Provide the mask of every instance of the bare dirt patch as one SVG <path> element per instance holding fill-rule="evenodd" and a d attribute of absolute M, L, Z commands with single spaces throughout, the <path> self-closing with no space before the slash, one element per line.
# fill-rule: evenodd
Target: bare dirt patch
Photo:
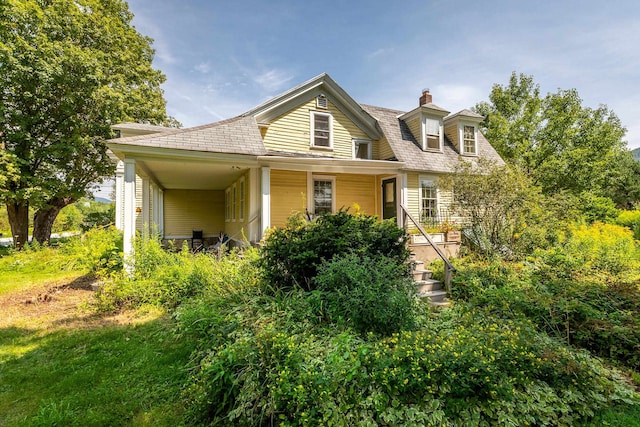
<path fill-rule="evenodd" d="M 105 313 L 99 312 L 94 304 L 96 296 L 96 287 L 100 285 L 99 279 L 92 275 L 85 275 L 75 279 L 59 280 L 36 285 L 20 291 L 6 293 L 0 296 L 0 328 L 11 326 L 41 329 L 42 333 L 60 328 L 93 328 L 110 325 L 129 325 L 144 322 L 162 315 L 162 310 L 157 309 L 137 310 L 124 310 L 114 313 Z"/>
<path fill-rule="evenodd" d="M 95 293 L 91 287 L 99 281 L 93 275 L 84 275 L 71 281 L 67 280 L 48 282 L 15 292 L 10 292 L 0 296 L 0 304 L 1 310 L 0 327 L 21 323 L 27 320 L 38 323 L 53 320 L 60 320 L 77 316 L 83 307 L 87 306 L 94 297 Z"/>

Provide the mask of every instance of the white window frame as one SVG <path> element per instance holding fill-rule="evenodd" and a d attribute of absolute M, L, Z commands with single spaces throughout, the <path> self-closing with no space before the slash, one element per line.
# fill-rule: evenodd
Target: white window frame
<path fill-rule="evenodd" d="M 361 139 L 354 139 L 352 145 L 353 148 L 352 153 L 352 158 L 358 160 L 371 160 L 372 158 L 372 142 L 371 140 Z M 358 149 L 358 146 L 363 144 L 367 145 L 367 158 L 363 159 L 356 157 Z"/>
<path fill-rule="evenodd" d="M 236 183 L 234 183 L 231 188 L 231 202 L 232 206 L 231 211 L 231 221 L 235 223 L 237 216 L 237 188 Z"/>
<path fill-rule="evenodd" d="M 440 211 L 439 213 L 440 205 L 440 191 L 438 185 L 438 181 L 436 177 L 432 176 L 419 176 L 419 222 L 423 224 L 423 199 L 424 201 L 423 192 L 423 183 L 430 183 L 435 190 L 435 202 L 436 204 L 435 209 L 435 213 L 434 222 L 439 222 L 440 218 Z M 434 199 L 430 198 L 430 200 L 434 200 Z"/>
<path fill-rule="evenodd" d="M 443 122 L 441 118 L 433 117 L 429 116 L 425 116 L 422 122 L 423 132 L 422 131 L 424 144 L 423 147 L 425 151 L 433 151 L 442 152 L 443 148 L 443 138 L 444 140 L 443 133 L 444 133 Z M 428 134 L 427 129 L 428 129 L 427 124 L 427 120 L 433 120 L 438 122 L 438 148 L 432 148 L 428 146 L 428 136 L 434 134 Z"/>
<path fill-rule="evenodd" d="M 478 156 L 478 128 L 475 124 L 469 123 L 460 123 L 459 130 L 460 152 L 462 155 L 469 156 Z M 473 141 L 474 151 L 472 152 L 466 150 L 464 134 L 465 127 L 469 127 L 473 128 Z"/>
<path fill-rule="evenodd" d="M 246 193 L 246 189 L 245 178 L 241 177 L 239 181 L 239 198 L 238 202 L 239 206 L 239 210 L 238 217 L 239 221 L 243 222 L 245 218 L 245 213 Z"/>
<path fill-rule="evenodd" d="M 310 146 L 315 149 L 333 150 L 333 115 L 327 112 L 323 111 L 310 110 Z M 319 116 L 328 117 L 329 133 L 329 146 L 317 145 L 315 143 L 315 116 Z"/>
<path fill-rule="evenodd" d="M 231 219 L 231 187 L 228 187 L 225 191 L 225 222 L 229 222 Z"/>
<path fill-rule="evenodd" d="M 331 213 L 336 213 L 336 177 L 329 175 L 313 175 L 309 172 L 308 178 L 307 191 L 308 197 L 307 208 L 309 212 L 315 216 L 316 215 L 315 208 L 315 200 L 314 196 L 315 182 L 320 181 L 331 182 L 332 191 L 331 198 L 332 198 L 331 203 Z"/>

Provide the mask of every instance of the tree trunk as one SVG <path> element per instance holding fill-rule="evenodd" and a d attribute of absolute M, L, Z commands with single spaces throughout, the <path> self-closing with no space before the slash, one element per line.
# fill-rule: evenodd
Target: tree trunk
<path fill-rule="evenodd" d="M 6 204 L 7 212 L 13 238 L 13 244 L 16 249 L 20 249 L 28 242 L 29 220 L 29 205 L 27 201 L 23 201 L 19 202 L 10 202 Z"/>
<path fill-rule="evenodd" d="M 50 241 L 53 223 L 61 209 L 74 202 L 74 198 L 58 198 L 49 201 L 47 208 L 42 208 L 37 211 L 34 216 L 34 220 L 33 239 L 42 244 L 48 244 Z"/>

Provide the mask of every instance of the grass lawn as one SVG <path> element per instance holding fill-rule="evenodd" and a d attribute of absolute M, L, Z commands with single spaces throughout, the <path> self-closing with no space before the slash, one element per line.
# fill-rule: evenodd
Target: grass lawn
<path fill-rule="evenodd" d="M 4 286 L 0 301 L 4 313 L 0 318 L 0 426 L 62 425 L 70 426 L 143 425 L 178 425 L 182 419 L 184 407 L 180 397 L 180 391 L 187 373 L 185 369 L 191 349 L 180 343 L 172 332 L 173 323 L 161 309 L 138 310 L 109 315 L 97 313 L 91 307 L 92 292 L 89 287 L 94 278 L 84 276 L 68 279 L 64 270 L 50 282 L 39 282 L 33 276 L 18 286 Z"/>

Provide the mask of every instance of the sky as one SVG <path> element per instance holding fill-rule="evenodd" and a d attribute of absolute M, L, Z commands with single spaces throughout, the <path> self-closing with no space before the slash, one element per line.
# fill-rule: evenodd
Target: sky
<path fill-rule="evenodd" d="M 487 99 L 494 84 L 506 85 L 512 72 L 532 76 L 543 94 L 575 88 L 583 101 L 583 106 L 594 108 L 604 104 L 614 111 L 627 129 L 626 139 L 630 148 L 640 147 L 640 3 L 636 0 L 603 2 L 554 0 L 512 1 L 377 0 L 323 1 L 295 0 L 129 0 L 129 8 L 135 15 L 133 23 L 139 32 L 154 39 L 155 56 L 154 66 L 164 72 L 167 78 L 164 88 L 168 112 L 187 127 L 209 123 L 239 115 L 270 98 L 326 71 L 357 102 L 408 111 L 416 107 L 422 90 L 429 87 L 435 103 L 453 113 Z"/>

